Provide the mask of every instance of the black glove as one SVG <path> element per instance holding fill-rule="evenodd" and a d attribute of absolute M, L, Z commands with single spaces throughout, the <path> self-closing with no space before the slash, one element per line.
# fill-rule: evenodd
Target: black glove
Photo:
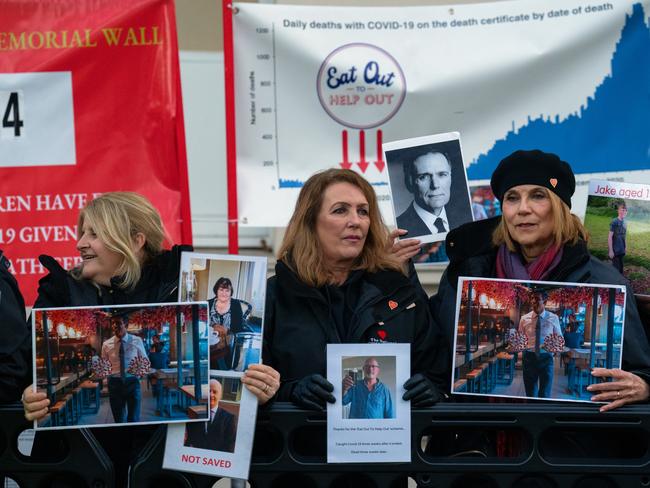
<path fill-rule="evenodd" d="M 303 378 L 295 385 L 291 394 L 291 398 L 292 402 L 307 409 L 322 410 L 325 406 L 325 402 L 335 403 L 335 398 L 331 393 L 334 389 L 332 384 L 319 374 L 313 374 Z"/>
<path fill-rule="evenodd" d="M 441 401 L 444 401 L 447 397 L 432 381 L 422 374 L 418 373 L 405 382 L 403 386 L 407 391 L 403 394 L 403 400 L 407 401 L 411 399 L 411 407 L 424 407 L 431 406 Z"/>

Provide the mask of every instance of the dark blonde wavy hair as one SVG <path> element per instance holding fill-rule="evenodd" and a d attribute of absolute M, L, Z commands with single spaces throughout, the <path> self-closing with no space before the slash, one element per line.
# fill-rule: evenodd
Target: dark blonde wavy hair
<path fill-rule="evenodd" d="M 317 236 L 316 227 L 317 218 L 322 206 L 324 192 L 332 185 L 338 183 L 348 183 L 360 189 L 368 203 L 369 219 L 370 223 L 363 250 L 353 264 L 352 269 L 362 269 L 372 273 L 386 269 L 404 272 L 400 263 L 387 251 L 386 246 L 389 236 L 389 232 L 381 217 L 374 189 L 363 177 L 353 171 L 344 169 L 329 169 L 313 175 L 306 181 L 299 194 L 295 209 L 288 226 L 277 257 L 293 270 L 304 283 L 314 287 L 319 287 L 332 282 L 332 276 L 324 262 L 322 246 Z"/>
<path fill-rule="evenodd" d="M 132 289 L 140 279 L 142 267 L 146 262 L 162 252 L 166 233 L 159 213 L 147 198 L 134 192 L 108 192 L 91 201 L 81 210 L 78 220 L 78 240 L 83 235 L 83 225 L 87 222 L 108 249 L 121 255 L 122 261 L 115 276 L 122 276 L 120 287 L 128 289 Z M 142 259 L 133 252 L 132 244 L 135 237 L 139 232 L 145 236 Z M 73 277 L 80 279 L 83 264 L 70 271 Z"/>
<path fill-rule="evenodd" d="M 570 209 L 557 195 L 546 188 L 540 186 L 550 200 L 552 213 L 554 232 L 554 245 L 561 246 L 565 244 L 575 245 L 580 240 L 588 241 L 589 237 L 588 232 L 578 217 L 571 213 Z M 512 238 L 508 230 L 503 215 L 500 221 L 493 233 L 492 240 L 494 245 L 499 246 L 504 243 L 510 252 L 518 252 L 519 246 Z"/>

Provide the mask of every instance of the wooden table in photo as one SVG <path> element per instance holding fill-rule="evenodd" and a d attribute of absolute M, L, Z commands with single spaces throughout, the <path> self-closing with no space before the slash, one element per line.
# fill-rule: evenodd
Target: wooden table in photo
<path fill-rule="evenodd" d="M 208 420 L 208 409 L 206 404 L 201 404 L 199 405 L 192 405 L 187 408 L 187 414 L 189 419 L 197 419 Z"/>
<path fill-rule="evenodd" d="M 182 385 L 179 389 L 184 396 L 185 396 L 189 404 L 193 400 L 201 404 L 207 404 L 209 396 L 209 384 L 202 384 L 201 387 L 200 397 L 198 399 L 195 393 L 195 385 Z"/>
<path fill-rule="evenodd" d="M 60 379 L 58 383 L 52 385 L 52 391 L 56 393 L 61 390 L 70 385 L 76 381 L 81 381 L 81 379 L 86 373 L 86 371 L 82 369 L 77 373 L 68 373 L 60 376 Z M 40 388 L 47 386 L 45 384 L 37 386 Z"/>
<path fill-rule="evenodd" d="M 178 369 L 174 367 L 175 368 L 170 368 L 152 369 L 152 373 L 155 378 L 163 380 L 168 379 L 177 379 L 177 375 Z M 189 368 L 182 368 L 181 370 L 183 378 L 193 377 L 193 374 Z"/>
<path fill-rule="evenodd" d="M 568 352 L 569 357 L 573 359 L 590 359 L 591 349 L 589 348 L 565 348 L 565 352 Z M 603 351 L 596 350 L 594 353 L 594 358 L 597 360 L 602 358 L 604 354 Z"/>
<path fill-rule="evenodd" d="M 60 375 L 60 379 L 59 383 L 53 385 L 53 391 L 57 392 L 63 389 L 74 382 L 77 378 L 77 374 L 75 373 L 68 373 L 70 374 L 65 374 L 61 376 Z"/>
<path fill-rule="evenodd" d="M 582 360 L 589 361 L 591 354 L 591 348 L 569 348 L 565 347 L 562 353 L 566 353 L 569 359 L 568 368 L 568 376 L 567 381 L 569 391 L 574 392 L 579 396 L 581 394 L 582 384 L 582 374 L 584 370 L 589 371 L 589 368 L 579 368 L 576 364 L 576 360 Z M 604 357 L 603 351 L 596 350 L 594 353 L 594 358 L 596 362 Z M 589 378 L 586 384 L 590 384 Z M 576 374 L 579 376 L 576 378 Z"/>
<path fill-rule="evenodd" d="M 490 342 L 480 343 L 477 350 L 470 354 L 470 362 L 484 355 L 493 351 L 499 347 L 503 346 L 503 341 L 497 341 L 497 344 Z M 466 362 L 466 353 L 458 354 L 457 352 L 456 356 L 455 367 L 457 368 L 464 365 Z"/>

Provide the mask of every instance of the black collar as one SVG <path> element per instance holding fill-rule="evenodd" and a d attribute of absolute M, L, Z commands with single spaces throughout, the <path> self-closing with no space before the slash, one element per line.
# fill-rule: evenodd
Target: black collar
<path fill-rule="evenodd" d="M 410 284 L 408 278 L 400 272 L 391 270 L 381 270 L 375 273 L 369 273 L 364 270 L 353 270 L 348 278 L 345 282 L 356 281 L 362 278 L 367 282 L 376 287 L 380 290 L 382 294 L 388 295 L 405 285 Z M 278 282 L 282 287 L 287 289 L 297 296 L 312 297 L 323 297 L 317 288 L 308 285 L 301 281 L 297 274 L 286 264 L 282 260 L 277 261 L 275 269 Z"/>
<path fill-rule="evenodd" d="M 464 224 L 457 228 L 449 232 L 446 238 L 446 251 L 452 265 L 456 262 L 463 261 L 470 257 L 492 253 L 495 249 L 492 243 L 492 235 L 501 220 L 500 216 L 492 218 Z"/>

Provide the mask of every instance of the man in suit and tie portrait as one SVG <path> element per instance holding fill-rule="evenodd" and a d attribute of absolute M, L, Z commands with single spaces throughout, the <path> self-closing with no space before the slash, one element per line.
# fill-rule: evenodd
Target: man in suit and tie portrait
<path fill-rule="evenodd" d="M 404 239 L 418 239 L 421 244 L 443 243 L 449 231 L 465 223 L 473 221 L 466 175 L 458 133 L 449 133 L 403 140 L 385 144 L 385 153 L 388 166 L 392 197 L 397 227 L 406 230 L 409 234 L 401 234 Z M 447 260 L 444 244 L 424 245 L 420 254 L 413 259 L 417 262 L 438 262 Z"/>
<path fill-rule="evenodd" d="M 222 386 L 220 382 L 215 379 L 211 379 L 209 384 L 210 390 L 209 398 L 210 410 L 209 421 L 205 423 L 201 422 L 186 423 L 186 435 L 185 446 L 224 452 L 234 452 L 235 447 L 237 423 L 237 417 L 224 409 L 219 407 L 219 403 L 222 397 Z"/>
<path fill-rule="evenodd" d="M 397 217 L 397 224 L 399 228 L 408 230 L 410 236 L 433 235 L 440 234 L 442 240 L 448 231 L 450 224 L 445 207 L 449 202 L 451 194 L 452 169 L 448 158 L 441 152 L 430 151 L 419 156 L 412 161 L 407 161 L 404 165 L 404 179 L 407 190 L 413 195 L 413 200 L 406 210 Z"/>

